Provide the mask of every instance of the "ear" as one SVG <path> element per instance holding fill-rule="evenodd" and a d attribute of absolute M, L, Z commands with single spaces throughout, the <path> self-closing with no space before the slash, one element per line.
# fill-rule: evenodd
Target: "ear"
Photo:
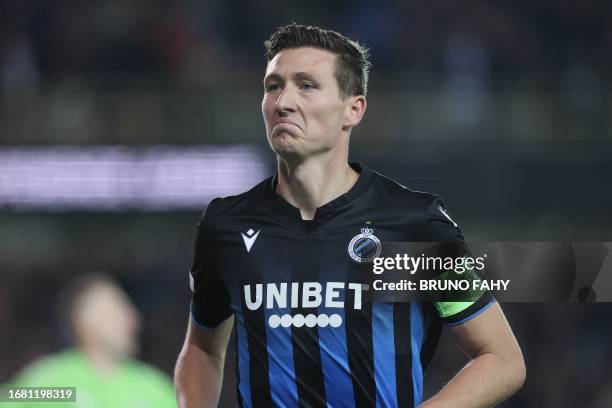
<path fill-rule="evenodd" d="M 347 130 L 359 124 L 362 119 L 367 107 L 366 97 L 362 95 L 354 96 L 348 98 L 346 103 L 345 118 L 343 126 L 343 129 Z"/>

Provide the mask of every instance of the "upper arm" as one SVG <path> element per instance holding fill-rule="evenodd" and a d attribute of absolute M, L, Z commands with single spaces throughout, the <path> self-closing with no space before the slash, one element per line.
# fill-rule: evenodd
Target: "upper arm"
<path fill-rule="evenodd" d="M 450 329 L 456 339 L 458 344 L 470 357 L 474 358 L 483 353 L 494 353 L 508 357 L 523 364 L 523 358 L 520 348 L 504 315 L 499 305 L 489 291 L 478 291 L 469 293 L 467 301 L 434 302 L 440 316 Z M 452 242 L 456 244 L 456 255 L 469 254 L 469 250 L 466 245 L 460 228 L 448 214 L 444 200 L 438 196 L 433 196 L 427 207 L 421 232 L 421 239 L 425 242 Z M 472 279 L 479 278 L 475 270 L 471 270 L 463 275 L 463 279 Z"/>
<path fill-rule="evenodd" d="M 461 229 L 449 215 L 444 201 L 441 196 L 433 195 L 427 204 L 420 232 L 420 239 L 424 242 L 434 242 L 439 244 L 436 248 L 435 256 L 444 260 L 451 258 L 456 260 L 467 257 L 473 258 L 465 242 Z M 458 325 L 466 322 L 482 313 L 489 308 L 494 300 L 492 293 L 487 290 L 449 290 L 435 294 L 434 304 L 440 317 L 448 325 Z M 458 279 L 470 281 L 480 279 L 479 269 L 475 266 L 459 270 L 458 268 L 452 269 L 433 270 L 434 278 L 440 280 L 453 280 Z"/>
<path fill-rule="evenodd" d="M 218 222 L 215 213 L 215 204 L 218 200 L 212 200 L 197 227 L 193 261 L 189 274 L 192 297 L 186 342 L 194 345 L 211 355 L 224 357 L 234 320 L 229 292 L 219 270 L 215 258 L 218 252 L 215 247 L 217 235 L 215 226 Z"/>
<path fill-rule="evenodd" d="M 193 263 L 189 273 L 190 284 L 192 292 L 191 315 L 195 322 L 206 329 L 215 328 L 233 314 L 230 294 L 222 275 L 221 264 L 216 261 L 219 252 L 217 247 L 218 233 L 216 226 L 219 222 L 215 213 L 215 199 L 209 205 L 201 220 L 198 224 L 194 250 Z"/>
<path fill-rule="evenodd" d="M 475 358 L 484 353 L 494 353 L 513 360 L 519 360 L 522 365 L 522 354 L 520 348 L 504 315 L 497 301 L 477 316 L 462 324 L 449 327 L 461 349 L 467 353 L 471 358 Z"/>
<path fill-rule="evenodd" d="M 200 326 L 194 321 L 193 316 L 189 320 L 186 339 L 186 343 L 194 346 L 202 350 L 212 356 L 216 356 L 224 360 L 235 317 L 231 316 L 213 328 L 204 328 Z"/>

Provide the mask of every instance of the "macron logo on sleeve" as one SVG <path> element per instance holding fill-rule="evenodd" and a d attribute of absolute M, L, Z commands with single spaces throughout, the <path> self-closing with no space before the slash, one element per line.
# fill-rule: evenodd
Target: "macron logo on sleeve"
<path fill-rule="evenodd" d="M 260 232 L 260 230 L 259 229 L 256 233 L 253 229 L 249 229 L 246 233 L 241 233 L 247 252 L 249 254 L 250 250 L 255 242 Z"/>

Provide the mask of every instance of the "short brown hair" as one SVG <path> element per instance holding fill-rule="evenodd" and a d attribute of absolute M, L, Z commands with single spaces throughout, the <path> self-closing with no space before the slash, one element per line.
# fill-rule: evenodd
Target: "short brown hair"
<path fill-rule="evenodd" d="M 359 43 L 331 30 L 322 29 L 318 27 L 300 25 L 293 23 L 288 25 L 281 27 L 264 42 L 265 54 L 268 61 L 272 60 L 282 49 L 306 47 L 313 47 L 329 51 L 337 56 L 336 67 L 334 72 L 342 98 L 345 99 L 351 96 L 366 95 L 369 71 L 371 66 L 368 49 Z"/>

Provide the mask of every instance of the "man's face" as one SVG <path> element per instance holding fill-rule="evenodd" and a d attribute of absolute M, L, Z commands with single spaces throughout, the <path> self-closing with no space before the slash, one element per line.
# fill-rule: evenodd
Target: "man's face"
<path fill-rule="evenodd" d="M 282 157 L 293 157 L 304 158 L 328 151 L 337 146 L 341 139 L 342 130 L 346 123 L 346 114 L 350 101 L 349 97 L 345 102 L 341 98 L 334 72 L 337 56 L 328 51 L 310 47 L 303 47 L 294 49 L 285 49 L 280 52 L 268 63 L 264 83 L 264 95 L 262 103 L 262 111 L 269 143 L 272 149 Z"/>
<path fill-rule="evenodd" d="M 82 295 L 76 315 L 76 327 L 82 337 L 87 339 L 88 343 L 120 357 L 132 355 L 138 351 L 137 333 L 140 326 L 140 319 L 139 314 L 123 290 L 111 284 L 99 283 L 89 289 Z"/>

